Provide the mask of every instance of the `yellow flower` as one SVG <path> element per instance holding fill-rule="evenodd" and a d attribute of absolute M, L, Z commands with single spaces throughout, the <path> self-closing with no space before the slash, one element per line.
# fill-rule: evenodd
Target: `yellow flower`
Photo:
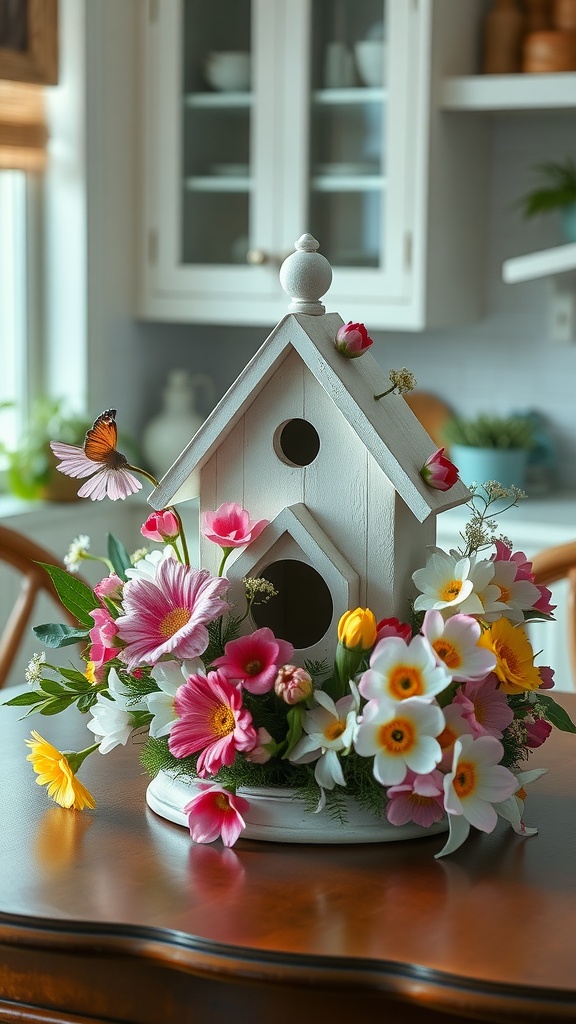
<path fill-rule="evenodd" d="M 84 675 L 88 682 L 93 685 L 97 684 L 96 673 L 96 667 L 94 661 L 88 661 L 86 665 L 86 669 Z"/>
<path fill-rule="evenodd" d="M 501 683 L 501 689 L 506 693 L 515 694 L 538 689 L 541 683 L 540 675 L 534 665 L 534 652 L 522 626 L 514 626 L 505 616 L 491 625 L 489 629 L 485 630 L 478 641 L 478 646 L 492 650 L 498 660 L 494 670 Z"/>
<path fill-rule="evenodd" d="M 47 785 L 49 796 L 62 807 L 81 810 L 85 807 L 95 808 L 95 800 L 89 792 L 75 776 L 71 761 L 82 762 L 84 753 L 70 755 L 70 759 L 41 737 L 36 731 L 31 731 L 32 740 L 25 740 L 26 744 L 31 748 L 31 753 L 27 757 L 38 776 L 36 782 L 40 785 Z"/>
<path fill-rule="evenodd" d="M 375 617 L 371 610 L 358 608 L 344 613 L 339 622 L 338 629 L 338 640 L 345 648 L 354 649 L 360 648 L 365 651 L 371 650 L 375 642 L 377 633 Z"/>

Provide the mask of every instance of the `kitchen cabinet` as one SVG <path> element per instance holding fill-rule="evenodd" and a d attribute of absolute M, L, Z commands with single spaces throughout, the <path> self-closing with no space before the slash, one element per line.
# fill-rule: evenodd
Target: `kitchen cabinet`
<path fill-rule="evenodd" d="M 462 75 L 474 69 L 482 6 L 479 0 L 306 0 L 153 0 L 141 5 L 143 62 L 143 229 L 139 243 L 138 315 L 146 319 L 273 326 L 284 314 L 288 303 L 278 281 L 278 268 L 302 232 L 311 231 L 335 271 L 327 306 L 374 328 L 417 330 L 478 318 L 484 273 L 482 196 L 487 178 L 485 133 L 477 119 L 446 117 L 441 108 L 441 83 L 446 75 Z"/>

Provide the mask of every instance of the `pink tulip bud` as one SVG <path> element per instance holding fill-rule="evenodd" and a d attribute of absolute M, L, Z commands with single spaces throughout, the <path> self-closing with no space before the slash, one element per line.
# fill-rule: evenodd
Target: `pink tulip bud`
<path fill-rule="evenodd" d="M 177 537 L 179 533 L 179 526 L 178 521 L 174 513 L 170 510 L 164 510 L 152 513 L 141 528 L 141 534 L 147 539 L 161 543 L 167 540 L 171 540 Z"/>
<path fill-rule="evenodd" d="M 444 455 L 445 448 L 441 447 L 428 458 L 420 471 L 420 475 L 428 485 L 438 490 L 445 491 L 451 488 L 459 478 L 458 468 Z"/>
<path fill-rule="evenodd" d="M 344 356 L 351 359 L 361 357 L 373 343 L 372 339 L 368 335 L 365 324 L 349 322 L 341 326 L 337 332 L 334 344 L 337 350 Z"/>
<path fill-rule="evenodd" d="M 266 763 L 271 759 L 273 750 L 276 745 L 270 733 L 263 726 L 257 729 L 257 745 L 244 755 L 247 761 L 258 764 L 262 764 Z"/>
<path fill-rule="evenodd" d="M 94 587 L 94 592 L 99 599 L 107 598 L 114 601 L 120 599 L 122 595 L 123 583 L 115 573 L 112 573 L 101 581 Z"/>
<path fill-rule="evenodd" d="M 305 669 L 292 665 L 284 665 L 278 672 L 274 685 L 275 693 L 284 700 L 287 704 L 292 705 L 299 703 L 309 697 L 313 690 L 313 683 L 310 675 Z"/>

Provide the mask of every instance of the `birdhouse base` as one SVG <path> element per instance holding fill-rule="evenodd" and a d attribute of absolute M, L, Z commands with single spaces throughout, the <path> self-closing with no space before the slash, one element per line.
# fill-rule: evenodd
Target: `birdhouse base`
<path fill-rule="evenodd" d="M 414 823 L 398 826 L 390 824 L 384 816 L 379 818 L 350 799 L 346 800 L 346 819 L 342 821 L 325 808 L 318 813 L 310 812 L 296 789 L 251 789 L 239 787 L 238 794 L 249 801 L 250 807 L 245 816 L 246 827 L 240 838 L 273 842 L 327 844 L 374 843 L 423 838 L 449 830 L 446 818 L 425 829 Z M 158 815 L 174 823 L 188 827 L 188 820 L 183 808 L 197 793 L 195 780 L 181 775 L 177 777 L 168 771 L 160 771 L 147 788 L 146 803 Z"/>

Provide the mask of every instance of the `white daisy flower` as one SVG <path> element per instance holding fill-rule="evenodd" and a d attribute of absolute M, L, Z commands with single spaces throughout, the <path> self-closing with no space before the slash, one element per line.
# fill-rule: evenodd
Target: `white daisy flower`
<path fill-rule="evenodd" d="M 421 592 L 414 605 L 416 611 L 435 609 L 451 615 L 458 613 L 484 616 L 487 612 L 498 611 L 501 615 L 505 606 L 500 600 L 500 588 L 490 584 L 494 574 L 494 563 L 490 560 L 477 560 L 476 556 L 460 557 L 454 552 L 448 554 L 435 547 L 427 562 L 426 567 L 416 571 L 412 577 L 416 586 Z"/>
<path fill-rule="evenodd" d="M 391 636 L 383 639 L 376 646 L 370 658 L 370 667 L 362 676 L 359 686 L 360 693 L 368 699 L 386 696 L 393 700 L 398 701 L 413 697 L 432 698 L 450 683 L 450 676 L 443 664 L 438 662 L 430 644 L 424 636 L 415 636 L 408 645 L 402 638 Z"/>
<path fill-rule="evenodd" d="M 441 709 L 436 705 L 417 697 L 408 698 L 400 702 L 383 697 L 368 702 L 358 723 L 354 740 L 354 747 L 359 756 L 374 757 L 373 773 L 377 781 L 384 786 L 400 785 L 404 780 L 409 768 L 419 775 L 425 775 L 431 772 L 441 760 L 442 752 L 437 737 L 443 732 L 445 721 Z"/>
<path fill-rule="evenodd" d="M 78 571 L 81 561 L 88 557 L 88 553 L 90 546 L 90 538 L 86 535 L 80 535 L 72 542 L 67 553 L 65 555 L 63 560 L 66 567 L 70 573 L 75 573 Z"/>
<path fill-rule="evenodd" d="M 499 601 L 503 604 L 503 611 L 497 612 L 486 610 L 483 617 L 488 621 L 493 621 L 503 615 L 510 620 L 518 623 L 524 621 L 524 610 L 529 610 L 537 603 L 541 596 L 540 591 L 536 585 L 527 579 L 516 579 L 517 567 L 515 560 L 495 560 L 494 565 L 494 573 L 491 583 L 500 589 Z"/>
<path fill-rule="evenodd" d="M 137 561 L 136 565 L 126 569 L 126 576 L 130 579 L 145 579 L 153 581 L 155 580 L 157 569 L 161 562 L 166 558 L 176 557 L 173 548 L 167 544 L 164 548 L 151 550 Z"/>
<path fill-rule="evenodd" d="M 317 759 L 315 769 L 315 779 L 322 790 L 332 790 L 335 785 L 346 786 L 338 755 L 347 754 L 351 748 L 359 703 L 358 692 L 352 683 L 353 692 L 335 702 L 323 690 L 315 690 L 314 697 L 319 706 L 306 713 L 303 727 L 306 734 L 298 741 L 289 757 L 290 761 L 296 763 L 307 763 Z M 318 809 L 324 804 L 322 799 Z"/>
<path fill-rule="evenodd" d="M 46 661 L 46 655 L 44 651 L 34 653 L 31 658 L 25 671 L 25 677 L 26 681 L 29 685 L 33 685 L 41 681 L 43 674 L 43 669 L 42 667 Z"/>
<path fill-rule="evenodd" d="M 445 620 L 440 611 L 432 609 L 426 612 L 422 626 L 422 632 L 431 646 L 436 657 L 450 677 L 456 681 L 470 681 L 483 679 L 495 668 L 496 658 L 492 651 L 477 645 L 482 632 L 480 624 L 471 616 L 459 614 L 452 616 Z"/>

